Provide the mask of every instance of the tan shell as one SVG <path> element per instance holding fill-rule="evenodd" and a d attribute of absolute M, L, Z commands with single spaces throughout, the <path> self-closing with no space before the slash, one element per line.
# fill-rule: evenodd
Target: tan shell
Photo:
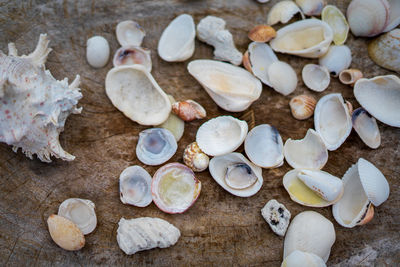
<path fill-rule="evenodd" d="M 369 44 L 368 48 L 368 52 L 370 57 L 374 62 L 380 66 L 390 70 L 396 71 L 396 72 L 400 73 L 400 29 L 395 29 L 375 39 Z"/>
<path fill-rule="evenodd" d="M 349 114 L 352 115 L 353 111 L 353 107 L 352 103 L 346 100 L 345 103 L 348 108 Z"/>
<path fill-rule="evenodd" d="M 47 221 L 50 234 L 53 240 L 57 245 L 66 250 L 73 251 L 80 250 L 85 244 L 85 239 L 83 234 L 76 224 L 69 220 L 63 217 L 54 214 L 50 215 Z"/>
<path fill-rule="evenodd" d="M 192 100 L 187 100 L 183 101 L 177 102 L 172 105 L 172 111 L 177 115 L 183 120 L 186 121 L 191 121 L 197 119 L 202 119 L 206 117 L 206 110 L 198 103 Z"/>
<path fill-rule="evenodd" d="M 184 151 L 183 160 L 186 165 L 193 170 L 193 171 L 198 172 L 204 171 L 208 167 L 209 163 L 209 158 L 199 147 L 197 143 L 198 142 L 193 142 L 187 146 Z"/>
<path fill-rule="evenodd" d="M 289 103 L 293 117 L 299 120 L 303 120 L 307 119 L 313 115 L 315 107 L 317 102 L 315 98 L 311 96 L 305 95 L 298 95 L 300 96 L 293 97 Z"/>
<path fill-rule="evenodd" d="M 340 82 L 344 84 L 353 86 L 355 83 L 357 81 L 362 78 L 363 78 L 363 74 L 360 70 L 356 69 L 346 69 L 342 71 L 341 71 L 339 75 L 339 78 Z"/>
<path fill-rule="evenodd" d="M 242 58 L 243 64 L 243 65 L 246 69 L 248 71 L 253 74 L 251 64 L 249 59 L 249 55 L 248 50 L 243 54 L 243 60 Z"/>
<path fill-rule="evenodd" d="M 256 25 L 248 34 L 248 38 L 253 41 L 258 42 L 267 42 L 269 41 L 276 36 L 276 32 L 275 29 L 270 26 L 266 25 Z"/>

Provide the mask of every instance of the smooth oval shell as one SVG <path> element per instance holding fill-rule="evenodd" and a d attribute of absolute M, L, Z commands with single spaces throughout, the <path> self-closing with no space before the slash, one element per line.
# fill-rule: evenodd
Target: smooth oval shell
<path fill-rule="evenodd" d="M 115 54 L 113 59 L 113 63 L 114 67 L 118 66 L 127 65 L 132 65 L 137 64 L 142 65 L 146 68 L 148 72 L 151 72 L 152 68 L 152 63 L 150 54 L 151 54 L 150 50 L 144 48 L 132 46 L 126 46 L 118 49 Z"/>
<path fill-rule="evenodd" d="M 302 77 L 303 81 L 308 88 L 312 90 L 317 92 L 321 92 L 325 90 L 329 86 L 330 82 L 330 75 L 328 70 L 326 67 L 314 64 L 308 64 L 303 67 L 302 72 Z"/>
<path fill-rule="evenodd" d="M 379 147 L 381 143 L 381 137 L 379 129 L 375 118 L 370 115 L 364 108 L 359 108 L 353 111 L 352 118 L 353 127 L 359 136 L 365 144 L 371 148 L 375 149 Z"/>
<path fill-rule="evenodd" d="M 295 14 L 300 13 L 302 18 L 304 19 L 304 14 L 303 16 L 302 12 L 298 6 L 292 1 L 288 1 L 284 0 L 285 1 L 280 1 L 275 4 L 270 10 L 267 16 L 267 24 L 269 25 L 273 25 L 279 23 L 279 22 L 284 24 L 288 22 Z"/>
<path fill-rule="evenodd" d="M 306 95 L 301 95 L 294 97 L 290 100 L 289 104 L 293 117 L 299 120 L 303 120 L 307 119 L 313 115 L 314 114 L 314 110 L 317 102 L 314 97 Z"/>
<path fill-rule="evenodd" d="M 269 66 L 268 70 L 268 74 L 269 80 L 273 89 L 279 93 L 285 96 L 291 94 L 296 89 L 298 80 L 297 75 L 293 68 L 288 64 L 284 62 L 280 61 L 275 61 Z"/>
<path fill-rule="evenodd" d="M 248 34 L 248 38 L 253 41 L 256 42 L 267 42 L 269 41 L 276 36 L 276 32 L 275 29 L 270 26 L 266 25 L 256 25 Z"/>
<path fill-rule="evenodd" d="M 52 214 L 54 215 L 50 215 L 47 221 L 49 231 L 52 238 L 55 243 L 62 248 L 66 250 L 73 251 L 79 250 L 84 247 L 85 243 L 85 239 L 83 234 L 81 230 L 71 221 L 61 216 L 56 215 Z"/>
<path fill-rule="evenodd" d="M 339 75 L 339 79 L 341 83 L 353 86 L 355 83 L 357 81 L 362 78 L 363 78 L 363 74 L 360 70 L 356 69 L 347 69 L 342 71 L 341 71 Z"/>
<path fill-rule="evenodd" d="M 337 45 L 332 45 L 329 49 L 327 53 L 319 59 L 319 64 L 322 66 L 326 67 L 330 74 L 336 77 L 338 76 L 340 72 L 346 69 L 350 66 L 352 60 L 351 51 L 348 46 L 344 45 L 336 46 Z"/>
<path fill-rule="evenodd" d="M 248 56 L 243 61 L 246 67 L 248 60 L 249 66 L 246 68 L 250 68 L 251 72 L 259 79 L 265 84 L 269 86 L 273 86 L 272 85 L 269 78 L 268 70 L 272 63 L 273 63 L 279 60 L 271 48 L 267 44 L 258 42 L 253 42 L 249 44 L 248 51 L 246 52 Z"/>
<path fill-rule="evenodd" d="M 396 72 L 400 73 L 400 29 L 395 29 L 382 35 L 371 42 L 368 46 L 368 52 L 370 57 L 374 62 L 380 66 L 390 70 L 396 71 Z"/>
<path fill-rule="evenodd" d="M 309 253 L 298 250 L 294 250 L 292 253 L 285 258 L 281 265 L 281 267 L 302 267 L 306 266 L 319 267 L 326 267 L 324 260 L 320 257 L 312 253 Z"/>
<path fill-rule="evenodd" d="M 244 163 L 237 163 L 228 166 L 226 171 L 225 178 L 225 183 L 230 187 L 234 189 L 244 189 L 249 187 L 255 183 L 258 179 L 256 175 L 252 170 L 251 167 Z"/>
<path fill-rule="evenodd" d="M 95 211 L 95 205 L 92 201 L 84 199 L 76 198 L 71 198 L 63 201 L 60 205 L 58 211 L 58 216 L 61 216 L 75 223 L 77 227 L 81 230 L 84 235 L 86 235 L 94 231 L 97 225 L 97 219 Z"/>
<path fill-rule="evenodd" d="M 193 170 L 193 171 L 198 172 L 204 171 L 208 167 L 209 163 L 209 158 L 198 146 L 197 142 L 192 142 L 185 148 L 183 156 L 183 160 L 186 165 Z"/>
<path fill-rule="evenodd" d="M 148 172 L 140 166 L 136 165 L 135 166 L 131 166 L 123 170 L 119 178 L 119 185 L 120 199 L 122 203 L 131 205 L 139 207 L 145 207 L 149 205 L 152 201 L 151 186 L 152 178 Z"/>
<path fill-rule="evenodd" d="M 336 46 L 337 45 L 341 45 L 345 43 L 347 39 L 349 30 L 349 26 L 345 17 L 343 13 L 335 6 L 331 5 L 327 5 L 322 11 L 321 18 L 322 20 L 330 25 L 333 31 L 333 40 Z"/>
<path fill-rule="evenodd" d="M 136 22 L 134 21 L 129 20 L 125 21 L 119 22 L 116 28 L 116 36 L 118 41 L 121 46 L 135 46 L 140 47 L 144 38 L 146 34 L 145 30 Z"/>
<path fill-rule="evenodd" d="M 107 64 L 109 57 L 110 53 L 110 49 L 108 41 L 103 37 L 101 36 L 93 36 L 87 40 L 86 57 L 88 62 L 91 66 L 95 68 L 99 68 L 103 67 Z"/>
<path fill-rule="evenodd" d="M 304 14 L 308 16 L 320 16 L 323 9 L 326 4 L 326 1 L 324 0 L 295 0 L 296 4 L 300 7 Z"/>

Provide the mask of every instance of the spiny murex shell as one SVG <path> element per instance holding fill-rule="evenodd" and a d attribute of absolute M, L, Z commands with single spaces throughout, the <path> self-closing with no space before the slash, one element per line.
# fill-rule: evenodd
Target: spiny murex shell
<path fill-rule="evenodd" d="M 96 228 L 97 224 L 97 219 L 95 211 L 95 205 L 92 201 L 85 199 L 75 198 L 67 199 L 60 204 L 58 211 L 58 215 L 63 217 L 71 221 L 76 224 L 79 229 L 81 230 L 84 235 L 91 233 Z"/>
<path fill-rule="evenodd" d="M 377 38 L 370 43 L 368 47 L 368 52 L 371 59 L 377 64 L 383 67 L 400 73 L 400 29 L 395 29 Z"/>
<path fill-rule="evenodd" d="M 304 252 L 300 250 L 294 250 L 292 253 L 285 258 L 281 265 L 281 267 L 326 267 L 324 260 L 320 257 L 312 253 Z"/>
<path fill-rule="evenodd" d="M 146 207 L 152 202 L 151 187 L 152 178 L 148 172 L 140 166 L 136 165 L 124 169 L 119 178 L 119 183 L 120 199 L 122 203 L 127 204 L 133 205 L 139 207 Z"/>
<path fill-rule="evenodd" d="M 266 204 L 263 208 L 262 207 L 261 213 L 263 217 L 267 222 L 272 230 L 278 235 L 280 236 L 284 236 L 289 225 L 291 214 L 286 208 L 285 206 L 274 199 L 270 199 Z"/>
<path fill-rule="evenodd" d="M 381 143 L 381 137 L 379 129 L 375 118 L 370 115 L 366 110 L 361 107 L 357 109 L 352 113 L 352 119 L 353 127 L 359 136 L 365 144 L 371 148 L 375 149 L 379 147 Z"/>
<path fill-rule="evenodd" d="M 52 51 L 48 47 L 49 41 L 46 34 L 41 34 L 36 49 L 29 55 L 18 56 L 16 47 L 13 43 L 9 43 L 9 55 L 7 56 L 0 51 L 0 70 L 1 74 L 0 93 L 0 141 L 12 146 L 15 153 L 20 147 L 25 155 L 30 158 L 35 154 L 42 162 L 51 162 L 51 156 L 69 161 L 74 160 L 74 156 L 64 151 L 59 142 L 59 135 L 64 129 L 64 125 L 67 118 L 71 113 L 78 114 L 83 110 L 75 106 L 82 97 L 79 86 L 80 81 L 79 74 L 69 86 L 67 78 L 61 81 L 56 80 L 49 71 L 45 69 L 45 64 L 48 54 Z"/>
<path fill-rule="evenodd" d="M 178 228 L 166 221 L 158 218 L 143 217 L 139 218 L 128 220 L 124 218 L 120 218 L 119 225 L 117 232 L 117 241 L 119 246 L 126 254 L 131 255 L 139 251 L 152 249 L 157 247 L 162 248 L 166 248 L 175 244 L 178 240 L 180 236 L 180 232 Z"/>

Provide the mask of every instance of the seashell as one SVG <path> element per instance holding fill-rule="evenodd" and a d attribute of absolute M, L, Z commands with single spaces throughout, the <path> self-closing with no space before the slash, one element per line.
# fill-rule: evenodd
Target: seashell
<path fill-rule="evenodd" d="M 230 64 L 211 60 L 196 60 L 189 63 L 187 68 L 189 72 L 204 88 L 217 105 L 225 110 L 232 112 L 240 112 L 245 110 L 255 101 L 260 97 L 262 89 L 261 82 L 248 72 L 242 68 L 234 66 Z"/>
<path fill-rule="evenodd" d="M 290 54 L 308 58 L 316 58 L 320 57 L 326 53 L 333 39 L 333 32 L 330 26 L 326 23 L 317 19 L 308 19 L 296 22 L 295 22 L 278 30 L 275 38 L 270 43 L 272 49 L 276 52 L 278 52 Z"/>
<path fill-rule="evenodd" d="M 198 130 L 196 136 L 196 141 L 200 149 L 206 154 L 210 156 L 218 156 L 230 153 L 234 151 L 242 144 L 245 139 L 248 132 L 248 126 L 246 122 L 235 118 L 231 116 L 220 116 L 209 120 L 201 125 Z"/>
<path fill-rule="evenodd" d="M 247 50 L 243 55 L 243 57 L 242 61 L 243 65 L 248 72 L 253 73 L 251 67 L 250 61 L 249 58 L 249 54 Z"/>
<path fill-rule="evenodd" d="M 329 49 L 327 53 L 323 56 L 319 58 L 319 64 L 322 66 L 326 67 L 332 76 L 337 77 L 341 71 L 345 70 L 346 69 L 350 66 L 352 59 L 351 52 L 348 46 L 342 45 L 338 46 L 333 45 Z"/>
<path fill-rule="evenodd" d="M 384 76 L 380 76 L 370 79 L 361 79 L 356 82 L 354 88 L 354 93 L 355 97 L 362 107 L 370 113 L 375 118 L 388 125 L 395 127 L 400 127 L 400 78 L 393 75 L 388 75 Z"/>
<path fill-rule="evenodd" d="M 228 61 L 235 65 L 240 65 L 242 62 L 242 55 L 235 46 L 232 35 L 229 31 L 225 29 L 226 23 L 223 19 L 213 16 L 207 16 L 201 20 L 197 26 L 197 36 L 199 40 L 208 44 L 214 47 L 214 58 L 218 60 Z"/>
<path fill-rule="evenodd" d="M 136 64 L 143 65 L 149 73 L 152 69 L 151 51 L 147 49 L 139 47 L 131 46 L 125 46 L 127 47 L 122 47 L 117 50 L 115 54 L 113 59 L 113 63 L 114 67 L 125 65 L 132 65 Z"/>
<path fill-rule="evenodd" d="M 304 14 L 308 16 L 320 16 L 323 9 L 326 4 L 326 1 L 324 0 L 295 0 L 296 4 L 300 7 Z"/>
<path fill-rule="evenodd" d="M 159 209 L 167 213 L 173 214 L 178 213 L 183 213 L 195 203 L 201 191 L 201 183 L 195 176 L 192 170 L 184 165 L 179 163 L 171 163 L 163 166 L 157 170 L 153 177 L 151 188 L 153 201 Z"/>
<path fill-rule="evenodd" d="M 59 207 L 58 212 L 58 216 L 61 216 L 73 222 L 82 232 L 85 235 L 89 234 L 94 231 L 97 225 L 97 219 L 95 211 L 95 205 L 92 201 L 84 199 L 76 198 L 70 198 L 63 201 Z"/>
<path fill-rule="evenodd" d="M 106 93 L 114 106 L 122 112 L 130 119 L 142 125 L 157 125 L 163 123 L 168 117 L 171 110 L 171 104 L 167 96 L 144 66 L 138 65 L 131 65 L 129 66 L 123 66 L 115 67 L 108 72 L 106 77 L 105 84 Z"/>
<path fill-rule="evenodd" d="M 154 127 L 157 128 L 163 128 L 169 130 L 174 136 L 177 142 L 182 138 L 184 132 L 184 128 L 185 124 L 184 121 L 172 112 L 171 112 L 169 116 L 166 121 L 161 124 L 157 126 Z M 177 101 L 170 95 L 168 95 L 171 105 Z"/>
<path fill-rule="evenodd" d="M 347 17 L 350 28 L 353 34 L 357 36 L 371 37 L 380 34 L 384 30 L 388 23 L 389 15 L 389 3 L 385 0 L 352 0 L 347 9 Z"/>
<path fill-rule="evenodd" d="M 68 85 L 68 79 L 57 81 L 49 71 L 45 69 L 45 64 L 48 54 L 52 51 L 48 47 L 49 41 L 46 34 L 41 34 L 36 49 L 29 55 L 18 56 L 16 47 L 13 43 L 9 44 L 9 55 L 7 56 L 0 51 L 0 71 L 1 75 L 0 92 L 0 99 L 1 103 L 0 110 L 0 141 L 12 146 L 15 153 L 20 147 L 23 153 L 31 159 L 35 153 L 42 162 L 51 162 L 51 155 L 71 162 L 75 157 L 63 150 L 59 142 L 59 135 L 64 129 L 65 122 L 70 113 L 79 114 L 83 108 L 76 108 L 78 102 L 82 97 L 79 86 L 80 78 L 78 74 L 72 83 Z"/>
<path fill-rule="evenodd" d="M 135 46 L 140 47 L 144 38 L 146 34 L 145 30 L 136 22 L 134 21 L 129 20 L 125 21 L 119 22 L 116 28 L 116 36 L 118 41 L 121 46 Z"/>
<path fill-rule="evenodd" d="M 360 158 L 357 163 L 351 166 L 344 175 L 342 179 L 344 186 L 344 193 L 341 199 L 337 203 L 333 205 L 333 215 L 336 221 L 341 225 L 347 228 L 351 228 L 357 225 L 365 224 L 372 219 L 374 211 L 372 205 L 378 206 L 387 200 L 390 191 L 388 182 L 382 173 L 370 162 L 362 158 Z"/>
<path fill-rule="evenodd" d="M 103 67 L 107 64 L 109 57 L 110 53 L 110 49 L 108 41 L 103 37 L 101 36 L 93 36 L 87 40 L 86 53 L 86 58 L 89 64 L 90 65 L 95 68 L 99 68 Z"/>
<path fill-rule="evenodd" d="M 296 89 L 298 80 L 297 75 L 293 68 L 288 64 L 284 62 L 280 61 L 274 61 L 268 69 L 268 75 L 271 86 L 274 90 L 281 94 L 285 96 L 291 94 Z"/>
<path fill-rule="evenodd" d="M 206 117 L 206 110 L 198 103 L 192 100 L 187 100 L 178 102 L 172 104 L 172 111 L 177 115 L 183 120 L 188 122 L 197 119 L 202 119 Z"/>
<path fill-rule="evenodd" d="M 304 266 L 321 267 L 326 267 L 324 260 L 320 257 L 312 253 L 309 253 L 298 250 L 294 250 L 292 253 L 285 258 L 281 265 L 281 267 L 300 267 Z"/>
<path fill-rule="evenodd" d="M 395 29 L 373 40 L 368 46 L 368 52 L 370 57 L 374 62 L 380 66 L 390 70 L 396 71 L 396 72 L 400 73 L 400 29 Z"/>
<path fill-rule="evenodd" d="M 288 22 L 294 15 L 298 13 L 300 14 L 302 19 L 304 19 L 304 16 L 302 12 L 298 6 L 292 1 L 288 1 L 284 0 L 277 3 L 272 7 L 267 16 L 267 24 L 272 26 L 280 22 L 280 23 L 284 24 Z"/>
<path fill-rule="evenodd" d="M 302 74 L 302 78 L 306 86 L 310 89 L 317 92 L 321 92 L 325 90 L 329 86 L 330 82 L 330 75 L 328 70 L 326 67 L 314 64 L 308 64 L 303 67 Z"/>
<path fill-rule="evenodd" d="M 296 169 L 306 169 L 317 170 L 322 169 L 325 165 L 328 159 L 328 152 L 325 144 L 319 134 L 312 129 L 308 129 L 306 136 L 300 140 L 293 140 L 289 138 L 285 143 L 283 149 L 285 158 L 289 165 Z"/>
<path fill-rule="evenodd" d="M 389 16 L 387 24 L 383 31 L 384 32 L 388 32 L 397 27 L 400 23 L 400 2 L 397 0 L 387 0 L 389 7 L 389 11 L 388 9 L 389 15 L 388 13 Z"/>
<path fill-rule="evenodd" d="M 183 156 L 183 160 L 186 165 L 194 171 L 197 172 L 201 172 L 208 168 L 209 162 L 209 158 L 199 147 L 197 143 L 198 142 L 192 142 L 185 148 Z"/>
<path fill-rule="evenodd" d="M 295 97 L 294 97 L 290 100 L 289 105 L 290 106 L 293 117 L 299 120 L 303 120 L 307 119 L 312 116 L 314 112 L 315 106 L 317 102 L 314 97 L 306 95 L 300 95 Z"/>
<path fill-rule="evenodd" d="M 333 31 L 333 40 L 336 46 L 337 45 L 342 45 L 346 42 L 348 35 L 349 30 L 349 26 L 345 17 L 343 13 L 335 6 L 331 5 L 327 5 L 322 11 L 321 19 L 329 25 L 330 25 Z"/>
<path fill-rule="evenodd" d="M 262 186 L 263 180 L 261 168 L 255 165 L 248 160 L 240 153 L 231 153 L 215 157 L 210 160 L 209 169 L 211 175 L 218 184 L 231 194 L 241 197 L 249 197 L 257 193 Z"/>
<path fill-rule="evenodd" d="M 166 248 L 175 244 L 178 240 L 180 236 L 180 232 L 178 228 L 163 219 L 147 217 L 143 217 L 139 218 L 128 220 L 124 218 L 121 218 L 118 224 L 117 235 L 117 242 L 121 250 L 123 250 L 128 256 L 140 251 L 156 248 Z"/>
<path fill-rule="evenodd" d="M 341 94 L 328 94 L 321 98 L 318 102 L 315 109 L 314 114 L 314 123 L 316 132 L 320 135 L 326 146 L 328 150 L 333 151 L 340 147 L 345 141 L 350 134 L 352 127 L 351 117 L 347 106 L 345 103 Z"/>
<path fill-rule="evenodd" d="M 360 70 L 356 69 L 344 69 L 346 70 L 342 70 L 339 75 L 339 79 L 341 83 L 353 86 L 357 80 L 363 78 L 363 74 Z"/>
<path fill-rule="evenodd" d="M 269 41 L 276 36 L 276 32 L 275 29 L 270 26 L 266 25 L 256 25 L 248 34 L 248 38 L 253 41 L 256 42 L 267 42 Z"/>
<path fill-rule="evenodd" d="M 284 252 L 283 257 L 285 258 L 290 255 L 293 251 L 298 250 L 308 253 L 313 253 L 322 258 L 326 263 L 329 257 L 332 245 L 334 244 L 336 237 L 334 226 L 331 222 L 319 213 L 312 211 L 305 211 L 296 215 L 289 226 L 284 242 Z"/>
<path fill-rule="evenodd" d="M 120 199 L 122 203 L 131 205 L 139 207 L 145 207 L 149 205 L 152 201 L 151 187 L 152 179 L 150 175 L 145 169 L 138 165 L 134 165 L 124 169 L 120 175 L 119 179 L 119 183 Z"/>
<path fill-rule="evenodd" d="M 353 111 L 353 107 L 351 103 L 352 102 L 350 102 L 346 100 L 345 103 L 348 108 L 349 114 L 350 115 L 352 115 Z"/>
<path fill-rule="evenodd" d="M 50 215 L 47 221 L 48 227 L 51 237 L 56 244 L 62 248 L 69 251 L 74 251 L 79 250 L 84 247 L 85 243 L 85 239 L 83 234 L 81 230 L 71 221 L 61 216 L 56 215 L 52 214 L 54 215 Z"/>
<path fill-rule="evenodd" d="M 151 128 L 143 131 L 139 133 L 139 139 L 136 148 L 136 156 L 142 163 L 153 166 L 162 164 L 169 160 L 175 153 L 177 149 L 177 143 L 175 138 L 169 130 L 162 128 Z"/>
<path fill-rule="evenodd" d="M 269 0 L 256 0 L 260 3 L 265 3 L 269 2 Z"/>
<path fill-rule="evenodd" d="M 252 129 L 248 134 L 245 140 L 245 150 L 246 154 L 251 161 L 256 165 L 263 168 L 271 168 L 278 167 L 282 165 L 284 159 L 283 152 L 283 144 L 282 139 L 278 131 L 275 127 L 268 124 L 261 124 Z"/>
<path fill-rule="evenodd" d="M 160 38 L 158 45 L 158 53 L 161 58 L 166 61 L 170 62 L 174 62 L 185 61 L 193 55 L 195 47 L 195 41 L 196 31 L 194 22 L 192 16 L 187 14 L 181 14 L 172 21 L 164 30 Z"/>
<path fill-rule="evenodd" d="M 352 117 L 353 127 L 359 136 L 366 145 L 371 148 L 375 149 L 379 147 L 381 143 L 381 138 L 378 126 L 374 117 L 371 116 L 366 110 L 362 108 L 358 108 L 353 112 Z"/>
<path fill-rule="evenodd" d="M 273 232 L 280 236 L 284 236 L 289 225 L 291 214 L 286 208 L 285 206 L 274 199 L 270 199 L 266 204 L 261 210 L 261 213 L 264 219 L 266 220 Z"/>

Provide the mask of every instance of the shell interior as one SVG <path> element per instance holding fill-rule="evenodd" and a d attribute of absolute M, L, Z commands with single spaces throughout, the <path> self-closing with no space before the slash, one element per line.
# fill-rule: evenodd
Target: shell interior
<path fill-rule="evenodd" d="M 324 0 L 295 0 L 296 3 L 301 9 L 304 13 L 305 15 L 310 16 L 317 16 L 321 15 L 321 13 L 326 3 L 326 1 Z"/>
<path fill-rule="evenodd" d="M 79 229 L 81 230 L 84 235 L 91 233 L 96 228 L 97 224 L 97 219 L 95 211 L 95 206 L 93 202 L 89 200 L 76 198 L 71 198 L 62 202 L 60 206 L 59 205 L 58 215 L 63 217 L 71 221 L 76 224 Z"/>
<path fill-rule="evenodd" d="M 225 177 L 225 181 L 227 185 L 234 189 L 244 189 L 249 187 L 254 184 L 257 180 L 258 179 L 256 175 L 253 171 L 250 166 L 244 163 L 235 163 L 233 164 L 228 166 L 226 172 Z"/>
<path fill-rule="evenodd" d="M 258 78 L 265 84 L 269 86 L 272 86 L 269 80 L 268 73 L 269 68 L 272 63 L 278 61 L 277 57 L 273 51 L 268 45 L 268 44 L 256 42 L 249 43 L 248 51 L 249 59 L 251 65 L 251 69 L 254 75 Z"/>
<path fill-rule="evenodd" d="M 117 39 L 121 46 L 136 46 L 140 47 L 144 38 L 146 34 L 145 30 L 136 22 L 135 21 L 127 20 L 128 21 L 119 22 L 116 28 L 116 35 Z"/>
<path fill-rule="evenodd" d="M 148 206 L 152 201 L 151 189 L 151 185 L 152 179 L 150 175 L 146 170 L 141 167 L 136 165 L 126 168 L 121 174 L 119 178 L 119 182 L 120 198 L 122 203 L 142 207 Z"/>
<path fill-rule="evenodd" d="M 113 63 L 114 67 L 118 66 L 127 65 L 132 65 L 137 64 L 142 65 L 146 68 L 148 72 L 151 72 L 152 68 L 152 63 L 150 54 L 151 54 L 150 50 L 145 49 L 140 47 L 130 46 L 126 46 L 118 49 L 115 54 L 113 59 Z"/>
<path fill-rule="evenodd" d="M 375 149 L 379 147 L 381 143 L 381 137 L 379 129 L 376 121 L 374 117 L 373 117 L 366 111 L 362 108 L 357 108 L 352 114 L 352 119 L 353 127 L 359 136 L 365 144 L 371 148 Z"/>
<path fill-rule="evenodd" d="M 273 6 L 269 12 L 267 16 L 267 23 L 268 25 L 272 25 L 276 24 L 280 22 L 284 24 L 288 22 L 295 14 L 300 13 L 302 18 L 304 19 L 304 16 L 302 12 L 298 6 L 292 1 L 288 1 L 284 0 L 286 1 L 280 1 Z"/>
<path fill-rule="evenodd" d="M 333 31 L 333 40 L 336 46 L 337 45 L 341 45 L 345 43 L 346 42 L 349 30 L 349 26 L 345 17 L 343 13 L 335 6 L 331 5 L 327 5 L 323 10 L 321 16 L 322 21 L 328 23 L 331 27 Z"/>
<path fill-rule="evenodd" d="M 305 65 L 302 71 L 302 78 L 306 86 L 310 89 L 314 91 L 321 92 L 323 91 L 329 86 L 330 82 L 330 75 L 328 69 L 323 66 L 318 65 L 314 64 L 309 64 Z"/>

